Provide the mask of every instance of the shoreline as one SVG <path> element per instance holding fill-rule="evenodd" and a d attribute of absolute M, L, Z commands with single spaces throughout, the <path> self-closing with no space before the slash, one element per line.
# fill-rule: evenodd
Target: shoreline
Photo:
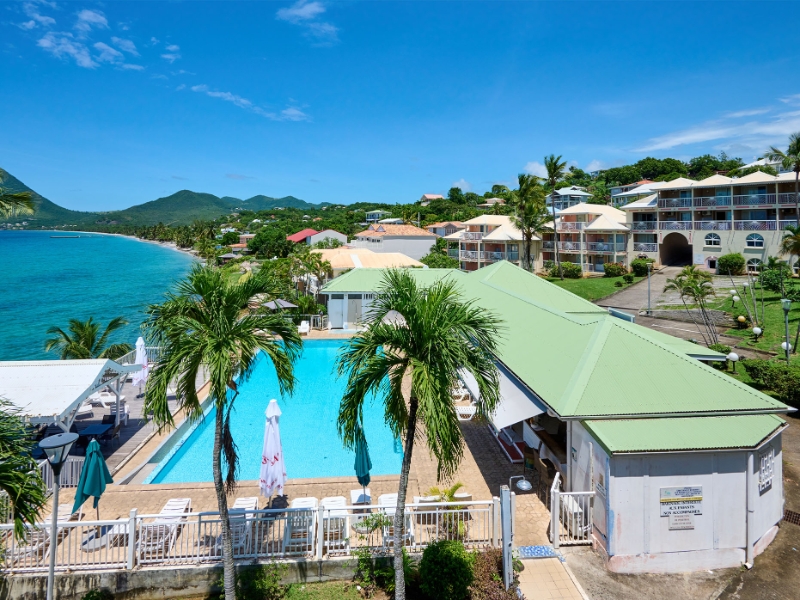
<path fill-rule="evenodd" d="M 70 233 L 82 234 L 99 235 L 123 237 L 140 242 L 153 244 L 185 254 L 198 261 L 202 260 L 197 255 L 193 254 L 190 250 L 177 247 L 176 242 L 164 242 L 153 240 L 146 240 L 132 235 L 116 233 L 77 230 Z M 53 231 L 58 232 L 61 230 L 39 230 L 42 231 Z"/>

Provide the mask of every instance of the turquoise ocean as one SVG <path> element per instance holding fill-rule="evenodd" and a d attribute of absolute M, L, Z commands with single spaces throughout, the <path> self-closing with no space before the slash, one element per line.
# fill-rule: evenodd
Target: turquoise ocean
<path fill-rule="evenodd" d="M 47 327 L 56 325 L 66 329 L 70 318 L 85 320 L 92 316 L 105 325 L 112 317 L 123 316 L 131 323 L 115 337 L 115 341 L 134 344 L 139 335 L 147 304 L 161 301 L 172 284 L 187 273 L 194 261 L 189 255 L 159 245 L 119 236 L 81 233 L 41 231 L 0 231 L 0 360 L 16 360 L 57 359 L 57 355 L 44 352 Z M 79 235 L 79 238 L 52 238 L 61 235 Z"/>

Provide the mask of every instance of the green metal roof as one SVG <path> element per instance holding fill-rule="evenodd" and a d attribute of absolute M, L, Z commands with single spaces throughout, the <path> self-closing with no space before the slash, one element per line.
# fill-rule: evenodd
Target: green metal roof
<path fill-rule="evenodd" d="M 665 451 L 679 451 L 748 448 L 755 448 L 786 422 L 774 415 L 751 415 L 746 416 L 669 418 L 651 419 L 631 419 L 584 421 L 583 425 L 603 447 L 609 453 Z"/>
<path fill-rule="evenodd" d="M 372 292 L 380 288 L 386 269 L 378 268 L 356 268 L 326 283 L 321 290 L 322 293 Z M 455 269 L 430 269 L 413 268 L 407 270 L 417 280 L 420 285 L 428 286 L 443 278 L 448 277 L 458 281 L 467 274 Z"/>

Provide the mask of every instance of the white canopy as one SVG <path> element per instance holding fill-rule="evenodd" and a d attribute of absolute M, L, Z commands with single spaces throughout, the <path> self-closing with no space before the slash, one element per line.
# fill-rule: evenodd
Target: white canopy
<path fill-rule="evenodd" d="M 281 411 L 276 400 L 272 398 L 266 410 L 266 416 L 265 433 L 262 454 L 259 483 L 261 494 L 269 498 L 275 493 L 282 495 L 286 479 L 287 479 L 279 428 L 279 420 Z"/>
<path fill-rule="evenodd" d="M 20 409 L 21 415 L 33 423 L 55 423 L 67 432 L 71 427 L 76 411 L 90 395 L 100 390 L 140 369 L 140 365 L 123 366 L 109 359 L 91 359 L 85 360 L 5 361 L 0 362 L 0 397 L 5 398 Z"/>
<path fill-rule="evenodd" d="M 494 414 L 489 416 L 495 427 L 499 430 L 529 418 L 546 412 L 546 406 L 532 393 L 525 387 L 502 365 L 498 365 L 499 375 L 499 382 L 500 402 Z M 476 379 L 468 371 L 462 371 L 458 374 L 474 398 L 479 398 L 479 391 Z"/>

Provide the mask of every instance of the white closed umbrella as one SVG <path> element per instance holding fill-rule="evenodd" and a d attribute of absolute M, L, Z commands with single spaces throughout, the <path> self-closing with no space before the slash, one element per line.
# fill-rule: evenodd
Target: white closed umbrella
<path fill-rule="evenodd" d="M 142 365 L 143 368 L 132 375 L 132 384 L 139 387 L 140 395 L 142 386 L 145 384 L 149 373 L 149 367 L 145 343 L 142 337 L 139 337 L 136 343 L 135 350 L 136 348 L 135 364 Z"/>
<path fill-rule="evenodd" d="M 269 498 L 275 493 L 282 495 L 285 482 L 287 478 L 279 429 L 279 419 L 281 411 L 276 400 L 272 398 L 266 410 L 266 420 L 264 441 L 260 474 L 260 489 L 263 496 Z"/>

